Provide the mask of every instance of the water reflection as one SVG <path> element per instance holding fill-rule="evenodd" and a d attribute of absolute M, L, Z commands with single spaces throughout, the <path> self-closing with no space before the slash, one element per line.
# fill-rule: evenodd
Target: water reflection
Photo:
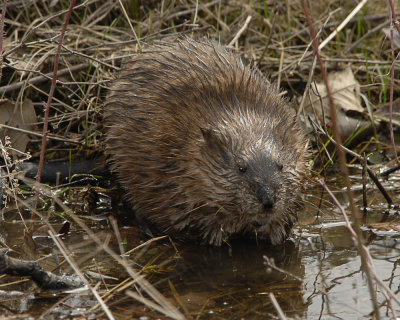
<path fill-rule="evenodd" d="M 264 242 L 237 240 L 219 248 L 187 243 L 175 243 L 177 252 L 168 240 L 156 241 L 127 256 L 135 270 L 149 270 L 147 276 L 151 283 L 186 314 L 198 319 L 265 319 L 276 318 L 277 312 L 268 294 L 273 293 L 279 305 L 288 319 L 369 319 L 372 306 L 364 272 L 361 267 L 360 258 L 346 229 L 328 199 L 324 198 L 322 212 L 315 204 L 308 207 L 302 215 L 299 227 L 295 229 L 293 240 L 278 247 L 272 247 Z M 28 278 L 15 285 L 9 285 L 18 279 L 11 277 L 3 277 L 0 285 L 0 307 L 10 315 L 25 313 L 35 316 L 51 310 L 52 315 L 71 314 L 73 308 L 65 307 L 64 301 L 88 311 L 95 302 L 91 293 L 84 296 L 61 294 L 55 296 L 41 292 Z M 114 282 L 107 281 L 108 289 L 129 278 L 123 267 L 105 253 L 81 230 L 75 229 L 63 239 L 82 270 L 96 272 L 117 278 Z M 372 254 L 377 273 L 394 292 L 398 291 L 400 283 L 399 258 L 400 240 L 399 233 L 390 233 L 379 224 L 375 223 L 375 228 L 380 227 L 381 231 L 372 231 L 370 227 L 365 228 L 365 238 Z M 9 214 L 0 223 L 0 240 L 17 253 L 22 253 L 24 227 L 17 217 Z M 35 240 L 39 256 L 48 255 L 48 259 L 41 260 L 41 265 L 50 271 L 60 264 L 55 258 L 62 257 L 48 236 L 41 237 L 37 229 Z M 113 299 L 113 312 L 119 312 L 122 308 L 131 314 L 144 309 L 142 305 L 135 303 L 122 292 Z M 122 227 L 120 231 L 126 251 L 137 246 L 140 236 L 138 229 Z M 383 206 L 370 206 L 366 225 L 382 221 L 382 214 L 387 209 Z M 104 222 L 86 222 L 99 237 L 101 230 L 106 229 L 112 236 L 113 232 Z M 119 253 L 119 247 L 112 237 L 105 236 L 110 246 Z M 390 221 L 398 222 L 398 212 L 390 213 Z M 276 268 L 265 263 L 264 255 L 274 261 Z M 380 290 L 376 287 L 379 303 L 385 303 Z M 386 308 L 382 306 L 381 315 L 385 317 Z M 61 270 L 72 272 L 65 264 Z M 106 293 L 105 286 L 100 286 L 101 293 Z M 92 278 L 92 283 L 99 281 Z M 315 198 L 318 205 L 320 200 Z"/>
<path fill-rule="evenodd" d="M 297 246 L 291 241 L 287 241 L 284 245 L 277 247 L 272 247 L 264 243 L 256 243 L 252 241 L 237 240 L 231 243 L 231 247 L 226 246 L 221 248 L 209 247 L 187 246 L 181 248 L 182 263 L 177 265 L 174 276 L 170 278 L 190 311 L 196 314 L 202 314 L 206 318 L 212 315 L 216 317 L 220 316 L 229 319 L 255 319 L 264 317 L 268 318 L 276 313 L 268 294 L 272 292 L 286 315 L 292 316 L 296 315 L 302 317 L 306 307 L 303 302 L 302 289 L 302 280 L 304 276 L 305 269 L 301 262 L 301 257 Z M 277 268 L 272 268 L 265 263 L 264 255 L 274 261 Z M 286 272 L 275 270 L 280 268 Z"/>

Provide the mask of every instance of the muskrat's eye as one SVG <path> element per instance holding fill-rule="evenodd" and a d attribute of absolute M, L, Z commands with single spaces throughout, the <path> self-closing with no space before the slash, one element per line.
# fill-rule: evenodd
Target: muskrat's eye
<path fill-rule="evenodd" d="M 238 167 L 239 172 L 243 173 L 246 172 L 247 168 L 246 166 L 240 165 Z"/>
<path fill-rule="evenodd" d="M 277 167 L 279 171 L 282 171 L 283 167 L 283 164 L 277 163 Z"/>

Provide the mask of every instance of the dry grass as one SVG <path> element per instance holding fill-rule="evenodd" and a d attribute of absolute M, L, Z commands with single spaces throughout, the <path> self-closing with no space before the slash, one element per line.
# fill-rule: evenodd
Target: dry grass
<path fill-rule="evenodd" d="M 314 57 L 307 25 L 299 0 L 293 1 L 224 1 L 220 0 L 208 1 L 173 0 L 167 1 L 118 1 L 86 0 L 74 9 L 61 50 L 57 87 L 51 104 L 46 159 L 62 159 L 93 158 L 102 153 L 102 111 L 108 83 L 132 56 L 147 51 L 152 43 L 162 41 L 173 41 L 174 37 L 184 35 L 201 38 L 206 37 L 214 39 L 236 51 L 247 61 L 251 61 L 289 96 L 293 106 L 297 111 L 308 84 L 321 80 L 319 69 L 312 65 Z M 8 1 L 2 46 L 4 50 L 0 84 L 0 99 L 10 101 L 15 105 L 14 113 L 24 113 L 23 102 L 31 100 L 38 120 L 28 131 L 29 142 L 25 150 L 20 150 L 22 154 L 30 153 L 34 160 L 38 159 L 41 148 L 41 132 L 44 118 L 43 103 L 48 100 L 56 50 L 61 28 L 69 5 L 68 1 L 16 1 Z M 320 50 L 328 71 L 350 66 L 356 78 L 361 83 L 361 92 L 374 113 L 389 102 L 391 53 L 390 41 L 381 29 L 389 26 L 389 14 L 386 2 L 370 1 L 361 10 L 340 32 Z M 357 5 L 358 1 L 321 1 L 310 1 L 311 13 L 320 42 L 327 38 Z M 358 153 L 379 148 L 385 162 L 393 159 L 387 136 L 386 126 L 359 140 L 352 148 Z M 314 145 L 315 162 L 314 170 L 321 173 L 328 164 L 325 150 L 321 145 L 327 141 Z M 183 317 L 156 293 L 152 292 L 148 296 L 157 301 L 167 314 L 178 319 Z M 394 97 L 400 97 L 399 60 L 395 64 Z M 2 129 L 2 137 L 19 129 L 20 124 L 11 118 L 6 123 L 9 127 Z M 137 275 L 127 262 L 103 248 L 123 265 L 134 280 Z M 16 200 L 16 204 L 31 207 L 23 201 Z M 69 209 L 60 203 L 60 207 L 67 213 Z M 9 158 L 7 162 L 8 168 L 13 161 Z M 12 190 L 19 188 L 15 181 Z M 21 198 L 14 192 L 14 199 Z M 364 118 L 369 119 L 367 110 Z M 93 241 L 99 241 L 92 234 Z M 138 299 L 137 294 L 130 293 Z M 145 281 L 142 288 L 148 285 Z"/>
<path fill-rule="evenodd" d="M 59 71 L 58 84 L 50 113 L 49 125 L 50 133 L 68 142 L 75 141 L 75 146 L 69 143 L 49 142 L 50 150 L 74 149 L 74 154 L 84 150 L 90 153 L 101 148 L 101 111 L 108 82 L 121 67 L 122 63 L 141 50 L 146 50 L 153 41 L 170 41 L 173 37 L 183 34 L 196 37 L 209 37 L 217 39 L 236 50 L 247 60 L 253 61 L 292 98 L 293 104 L 297 105 L 306 85 L 313 56 L 308 30 L 299 1 L 281 2 L 250 1 L 246 4 L 241 1 L 224 2 L 220 1 L 200 2 L 197 7 L 195 1 L 154 1 L 142 3 L 138 1 L 123 2 L 139 41 L 135 37 L 118 2 L 89 0 L 74 10 L 62 47 Z M 40 132 L 43 119 L 42 105 L 47 99 L 57 42 L 67 7 L 67 2 L 57 2 L 51 7 L 47 4 L 31 1 L 22 8 L 17 2 L 9 2 L 5 23 L 4 60 L 0 92 L 3 98 L 19 102 L 30 98 L 34 103 L 38 119 L 36 132 Z M 387 6 L 373 2 L 367 4 L 355 18 L 324 47 L 322 54 L 328 69 L 335 69 L 350 65 L 372 105 L 379 107 L 388 101 L 388 72 L 390 64 L 390 43 L 381 30 L 377 30 L 357 45 L 353 46 L 365 33 L 388 20 Z M 311 10 L 321 40 L 325 39 L 353 8 L 355 2 L 349 1 L 339 4 L 335 1 L 322 1 L 321 4 L 312 3 Z M 28 148 L 33 156 L 37 156 L 40 145 L 38 140 L 32 139 Z M 399 90 L 398 77 L 395 77 L 395 97 Z M 56 158 L 65 157 L 65 153 L 60 152 L 52 156 Z M 250 16 L 251 20 L 243 31 L 246 19 Z M 318 69 L 315 73 L 315 80 L 319 78 Z"/>

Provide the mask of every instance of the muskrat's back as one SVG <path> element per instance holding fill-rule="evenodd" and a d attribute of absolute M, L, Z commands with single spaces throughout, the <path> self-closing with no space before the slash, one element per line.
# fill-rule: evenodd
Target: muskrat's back
<path fill-rule="evenodd" d="M 278 244 L 285 240 L 302 206 L 301 196 L 305 174 L 305 139 L 286 104 L 268 81 L 255 70 L 243 64 L 238 56 L 211 42 L 200 42 L 186 38 L 175 43 L 153 47 L 151 51 L 137 55 L 114 83 L 105 107 L 104 115 L 106 128 L 106 152 L 109 156 L 111 169 L 117 176 L 135 210 L 167 233 L 199 239 L 203 242 L 219 245 L 233 236 L 254 236 Z"/>

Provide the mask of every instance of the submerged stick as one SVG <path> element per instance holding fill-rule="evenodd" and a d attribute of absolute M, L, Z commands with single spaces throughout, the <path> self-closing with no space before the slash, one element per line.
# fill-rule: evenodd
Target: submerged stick
<path fill-rule="evenodd" d="M 41 288 L 46 289 L 63 290 L 81 288 L 86 284 L 76 275 L 56 275 L 50 272 L 45 271 L 36 261 L 27 261 L 14 258 L 7 256 L 8 249 L 0 249 L 0 274 L 7 274 L 13 276 L 28 276 Z"/>

